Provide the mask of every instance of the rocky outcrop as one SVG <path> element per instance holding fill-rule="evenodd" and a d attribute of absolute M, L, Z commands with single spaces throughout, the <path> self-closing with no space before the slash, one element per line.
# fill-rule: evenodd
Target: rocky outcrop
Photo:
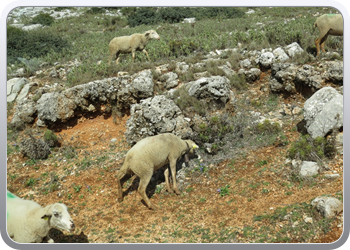
<path fill-rule="evenodd" d="M 148 136 L 156 135 L 157 134 L 171 132 L 183 138 L 191 138 L 192 131 L 188 122 L 183 115 L 179 107 L 169 98 L 163 95 L 148 98 L 137 104 L 132 104 L 130 112 L 130 117 L 127 122 L 127 130 L 125 134 L 127 140 L 131 145 Z"/>
<path fill-rule="evenodd" d="M 57 92 L 43 93 L 40 98 L 36 103 L 32 100 L 27 100 L 17 103 L 15 114 L 11 122 L 13 126 L 17 127 L 22 123 L 32 122 L 37 113 L 37 125 L 42 126 L 48 125 L 59 121 L 64 122 L 74 117 L 77 112 L 92 112 L 101 111 L 101 104 L 112 105 L 116 105 L 118 111 L 121 115 L 125 110 L 129 110 L 131 104 L 139 102 L 142 99 L 147 98 L 153 95 L 153 89 L 154 85 L 151 72 L 150 70 L 146 70 L 131 76 L 123 76 L 94 81 L 89 83 L 83 84 Z"/>
<path fill-rule="evenodd" d="M 306 124 L 306 128 L 309 134 L 314 138 L 321 136 L 323 137 L 329 133 L 338 130 L 343 127 L 343 96 L 337 92 L 334 88 L 328 87 L 324 87 L 318 91 L 307 100 L 304 105 L 304 117 Z"/>

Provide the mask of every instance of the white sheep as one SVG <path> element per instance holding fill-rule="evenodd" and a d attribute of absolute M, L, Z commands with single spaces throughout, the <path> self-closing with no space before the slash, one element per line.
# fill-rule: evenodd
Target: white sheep
<path fill-rule="evenodd" d="M 154 30 L 149 30 L 142 34 L 138 33 L 133 34 L 129 36 L 126 36 L 116 37 L 111 40 L 109 44 L 110 57 L 109 58 L 109 65 L 114 56 L 116 59 L 116 64 L 120 63 L 119 62 L 119 57 L 120 53 L 132 53 L 133 63 L 135 59 L 135 52 L 137 51 L 141 51 L 145 53 L 149 61 L 150 59 L 148 53 L 145 49 L 145 47 L 151 38 L 152 39 L 160 39 L 160 37 L 156 31 Z"/>
<path fill-rule="evenodd" d="M 173 190 L 176 194 L 180 194 L 176 181 L 176 163 L 179 158 L 186 154 L 194 154 L 194 150 L 199 147 L 191 140 L 182 140 L 177 136 L 170 133 L 167 133 L 145 138 L 136 143 L 128 152 L 125 158 L 124 162 L 117 175 L 117 192 L 119 202 L 123 200 L 122 188 L 123 182 L 130 178 L 133 174 L 137 175 L 140 179 L 138 190 L 139 194 L 150 209 L 157 209 L 150 201 L 146 194 L 146 188 L 149 183 L 154 171 L 155 171 L 169 163 L 173 182 Z M 171 190 L 169 183 L 169 174 L 167 168 L 164 173 L 165 177 L 167 191 L 170 192 Z"/>
<path fill-rule="evenodd" d="M 49 237 L 48 233 L 51 228 L 55 228 L 70 231 L 75 228 L 75 226 L 68 212 L 66 205 L 59 203 L 50 204 L 45 207 L 43 207 L 34 201 L 22 199 L 7 191 L 7 233 L 13 240 L 19 243 L 39 243 L 43 241 L 43 239 L 50 243 L 54 243 L 54 240 Z"/>
<path fill-rule="evenodd" d="M 317 57 L 319 56 L 320 52 L 320 46 L 323 52 L 325 52 L 324 45 L 328 35 L 339 36 L 343 36 L 343 19 L 341 14 L 324 14 L 317 18 L 314 24 L 314 28 L 318 28 L 320 33 L 318 37 L 315 39 L 315 43 L 317 52 Z"/>

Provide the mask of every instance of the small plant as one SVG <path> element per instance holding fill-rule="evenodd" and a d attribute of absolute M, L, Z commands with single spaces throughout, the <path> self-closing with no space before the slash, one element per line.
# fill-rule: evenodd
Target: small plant
<path fill-rule="evenodd" d="M 25 182 L 25 186 L 28 186 L 26 187 L 31 186 L 32 186 L 36 184 L 36 179 L 32 178 L 31 178 Z"/>
<path fill-rule="evenodd" d="M 73 185 L 73 187 L 76 193 L 80 192 L 82 185 Z"/>
<path fill-rule="evenodd" d="M 47 129 L 44 134 L 44 141 L 51 147 L 58 146 L 59 144 L 58 138 L 54 132 L 48 129 Z"/>
<path fill-rule="evenodd" d="M 229 192 L 230 185 L 228 184 L 226 185 L 225 186 L 218 189 L 217 191 L 220 195 L 222 197 L 228 195 L 229 195 L 230 191 Z"/>

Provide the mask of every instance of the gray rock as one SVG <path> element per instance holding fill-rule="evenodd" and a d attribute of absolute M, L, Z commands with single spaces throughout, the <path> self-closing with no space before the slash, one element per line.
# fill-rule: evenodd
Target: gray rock
<path fill-rule="evenodd" d="M 30 84 L 25 84 L 20 93 L 19 93 L 17 97 L 17 101 L 22 100 L 26 97 L 27 97 L 27 96 L 30 91 L 30 90 L 32 87 L 37 85 L 37 83 L 28 83 Z"/>
<path fill-rule="evenodd" d="M 320 169 L 317 163 L 316 162 L 304 161 L 303 161 L 300 167 L 300 171 L 299 173 L 301 177 L 310 177 L 318 174 L 319 169 Z"/>
<path fill-rule="evenodd" d="M 178 84 L 179 83 L 178 76 L 176 73 L 172 72 L 168 72 L 160 77 L 160 81 L 165 82 L 165 86 L 167 90 L 168 89 L 176 87 Z"/>
<path fill-rule="evenodd" d="M 191 86 L 188 91 L 189 95 L 195 97 L 199 99 L 208 99 L 210 103 L 212 101 L 216 103 L 221 106 L 226 104 L 230 97 L 230 82 L 228 78 L 220 76 L 214 76 L 206 78 L 201 78 L 196 81 L 188 83 L 189 86 Z"/>
<path fill-rule="evenodd" d="M 344 76 L 343 69 L 343 62 L 341 61 L 329 61 L 331 62 L 326 62 L 324 63 L 324 67 L 326 68 L 324 77 L 326 81 L 328 81 L 341 85 L 343 85 L 343 74 Z"/>
<path fill-rule="evenodd" d="M 151 72 L 150 70 L 146 70 L 131 76 L 124 76 L 109 78 L 75 86 L 71 88 L 56 92 L 49 92 L 60 88 L 57 86 L 52 88 L 44 87 L 43 91 L 38 91 L 38 94 L 42 94 L 35 107 L 38 118 L 38 127 L 59 121 L 65 122 L 75 116 L 76 111 L 91 112 L 98 111 L 99 105 L 95 105 L 102 103 L 116 103 L 118 115 L 121 115 L 124 111 L 129 109 L 131 104 L 136 103 L 141 99 L 149 97 L 153 95 L 153 90 L 154 86 Z M 18 104 L 14 117 L 15 118 L 14 123 L 19 123 L 19 118 L 28 116 L 21 105 L 25 104 Z"/>
<path fill-rule="evenodd" d="M 289 57 L 282 48 L 278 48 L 274 50 L 273 49 L 273 53 L 274 55 L 276 60 L 280 62 L 285 62 L 289 60 Z"/>
<path fill-rule="evenodd" d="M 24 85 L 28 84 L 30 82 L 25 78 L 14 78 L 7 81 L 7 102 L 11 102 L 15 100 L 19 92 L 20 92 Z"/>
<path fill-rule="evenodd" d="M 322 77 L 321 77 L 319 72 L 317 72 L 313 66 L 309 65 L 305 65 L 301 67 L 303 68 L 298 69 L 297 73 L 295 77 L 295 80 L 297 83 L 305 85 L 311 88 L 315 91 L 321 88 L 321 84 L 323 81 Z"/>
<path fill-rule="evenodd" d="M 239 63 L 239 66 L 242 68 L 250 68 L 252 65 L 251 61 L 248 59 L 243 59 L 245 60 L 241 60 Z"/>
<path fill-rule="evenodd" d="M 22 27 L 22 30 L 26 31 L 30 31 L 38 29 L 43 27 L 43 25 L 39 24 L 34 24 L 30 25 Z"/>
<path fill-rule="evenodd" d="M 294 81 L 297 72 L 297 68 L 294 64 L 286 63 L 274 63 L 271 69 L 271 78 L 269 84 L 271 91 L 276 92 L 282 92 L 286 91 L 292 93 L 296 93 Z"/>
<path fill-rule="evenodd" d="M 257 68 L 252 68 L 248 70 L 241 69 L 238 71 L 238 75 L 244 74 L 246 80 L 248 83 L 252 83 L 260 78 L 261 70 Z"/>
<path fill-rule="evenodd" d="M 323 137 L 330 132 L 335 130 L 339 130 L 343 125 L 343 96 L 331 87 L 324 87 L 318 91 L 307 100 L 304 105 L 304 118 L 306 122 L 306 128 L 309 134 L 314 138 L 321 136 Z"/>
<path fill-rule="evenodd" d="M 339 200 L 333 197 L 322 197 L 322 196 L 314 199 L 311 203 L 312 206 L 316 207 L 316 208 L 324 217 L 329 218 L 333 217 L 339 213 L 343 211 L 343 203 Z"/>
<path fill-rule="evenodd" d="M 258 62 L 261 68 L 265 70 L 270 69 L 275 59 L 275 57 L 273 53 L 271 52 L 263 52 L 258 59 Z"/>
<path fill-rule="evenodd" d="M 185 136 L 186 137 L 190 136 L 192 132 L 189 122 L 185 119 L 180 109 L 172 100 L 165 96 L 161 95 L 142 100 L 139 104 L 131 104 L 130 117 L 127 122 L 127 130 L 125 134 L 127 140 L 131 145 L 148 136 L 156 135 L 157 134 L 171 132 L 181 137 Z"/>
<path fill-rule="evenodd" d="M 10 123 L 11 125 L 12 126 L 19 129 L 20 128 L 24 128 L 25 124 L 31 123 L 34 121 L 36 112 L 37 112 L 36 104 L 34 101 L 27 99 L 22 99 L 24 100 L 18 102 L 15 108 L 14 116 L 13 117 Z"/>
<path fill-rule="evenodd" d="M 295 42 L 289 45 L 284 48 L 287 53 L 290 57 L 294 57 L 295 55 L 300 54 L 304 51 L 303 50 L 298 43 Z"/>

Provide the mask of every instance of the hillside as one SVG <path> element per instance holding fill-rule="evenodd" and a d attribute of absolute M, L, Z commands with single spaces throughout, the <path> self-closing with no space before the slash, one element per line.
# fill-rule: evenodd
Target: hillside
<path fill-rule="evenodd" d="M 26 78 L 29 91 L 24 99 L 8 102 L 7 175 L 7 189 L 23 198 L 34 200 L 43 206 L 55 202 L 62 202 L 67 205 L 76 226 L 75 231 L 70 233 L 52 229 L 49 235 L 58 243 L 227 243 L 270 242 L 327 243 L 336 241 L 343 233 L 343 212 L 327 219 L 310 203 L 318 196 L 334 197 L 342 201 L 343 193 L 343 165 L 342 140 L 337 139 L 343 128 L 336 125 L 317 142 L 307 138 L 301 124 L 307 113 L 306 102 L 317 92 L 327 87 L 342 96 L 342 45 L 336 37 L 330 38 L 326 45 L 328 52 L 316 59 L 312 33 L 299 40 L 301 34 L 289 33 L 295 27 L 303 27 L 305 34 L 313 28 L 309 26 L 320 14 L 335 10 L 318 8 L 301 8 L 285 9 L 255 8 L 253 13 L 248 8 L 241 8 L 245 15 L 239 19 L 244 27 L 236 26 L 237 19 L 206 19 L 196 21 L 195 25 L 162 23 L 148 26 L 144 25 L 122 29 L 117 25 L 125 26 L 125 20 L 115 19 L 114 26 L 108 21 L 114 10 L 83 17 L 74 15 L 59 19 L 47 29 L 51 32 L 57 31 L 73 45 L 64 56 L 56 52 L 33 59 L 28 58 L 9 66 L 8 79 Z M 132 144 L 148 134 L 156 133 L 166 128 L 177 134 L 190 137 L 200 146 L 199 154 L 201 159 L 192 159 L 189 164 L 181 164 L 177 178 L 182 195 L 177 195 L 165 192 L 162 173 L 155 173 L 148 189 L 149 197 L 159 210 L 150 210 L 143 204 L 137 191 L 138 178 L 132 177 L 124 186 L 124 202 L 116 201 L 115 176 Z M 107 45 L 116 32 L 120 35 L 156 27 L 161 39 L 150 42 L 147 48 L 151 58 L 151 63 L 140 53 L 133 64 L 129 54 L 123 56 L 120 65 L 107 65 L 108 52 Z M 23 153 L 23 141 L 31 136 L 41 140 L 49 129 L 53 132 L 59 143 L 51 148 L 47 159 L 34 159 Z M 320 165 L 317 174 L 301 176 L 299 167 L 293 167 L 292 160 L 313 161 Z M 289 40 L 272 40 L 269 25 L 291 35 Z M 231 43 L 226 30 L 219 30 L 217 24 L 226 22 L 237 39 Z M 161 96 L 162 103 L 151 102 Z M 71 30 L 66 29 L 67 23 L 73 24 Z M 83 18 L 86 26 L 79 26 Z M 181 31 L 189 35 L 181 38 Z M 218 33 L 210 34 L 215 28 Z"/>

